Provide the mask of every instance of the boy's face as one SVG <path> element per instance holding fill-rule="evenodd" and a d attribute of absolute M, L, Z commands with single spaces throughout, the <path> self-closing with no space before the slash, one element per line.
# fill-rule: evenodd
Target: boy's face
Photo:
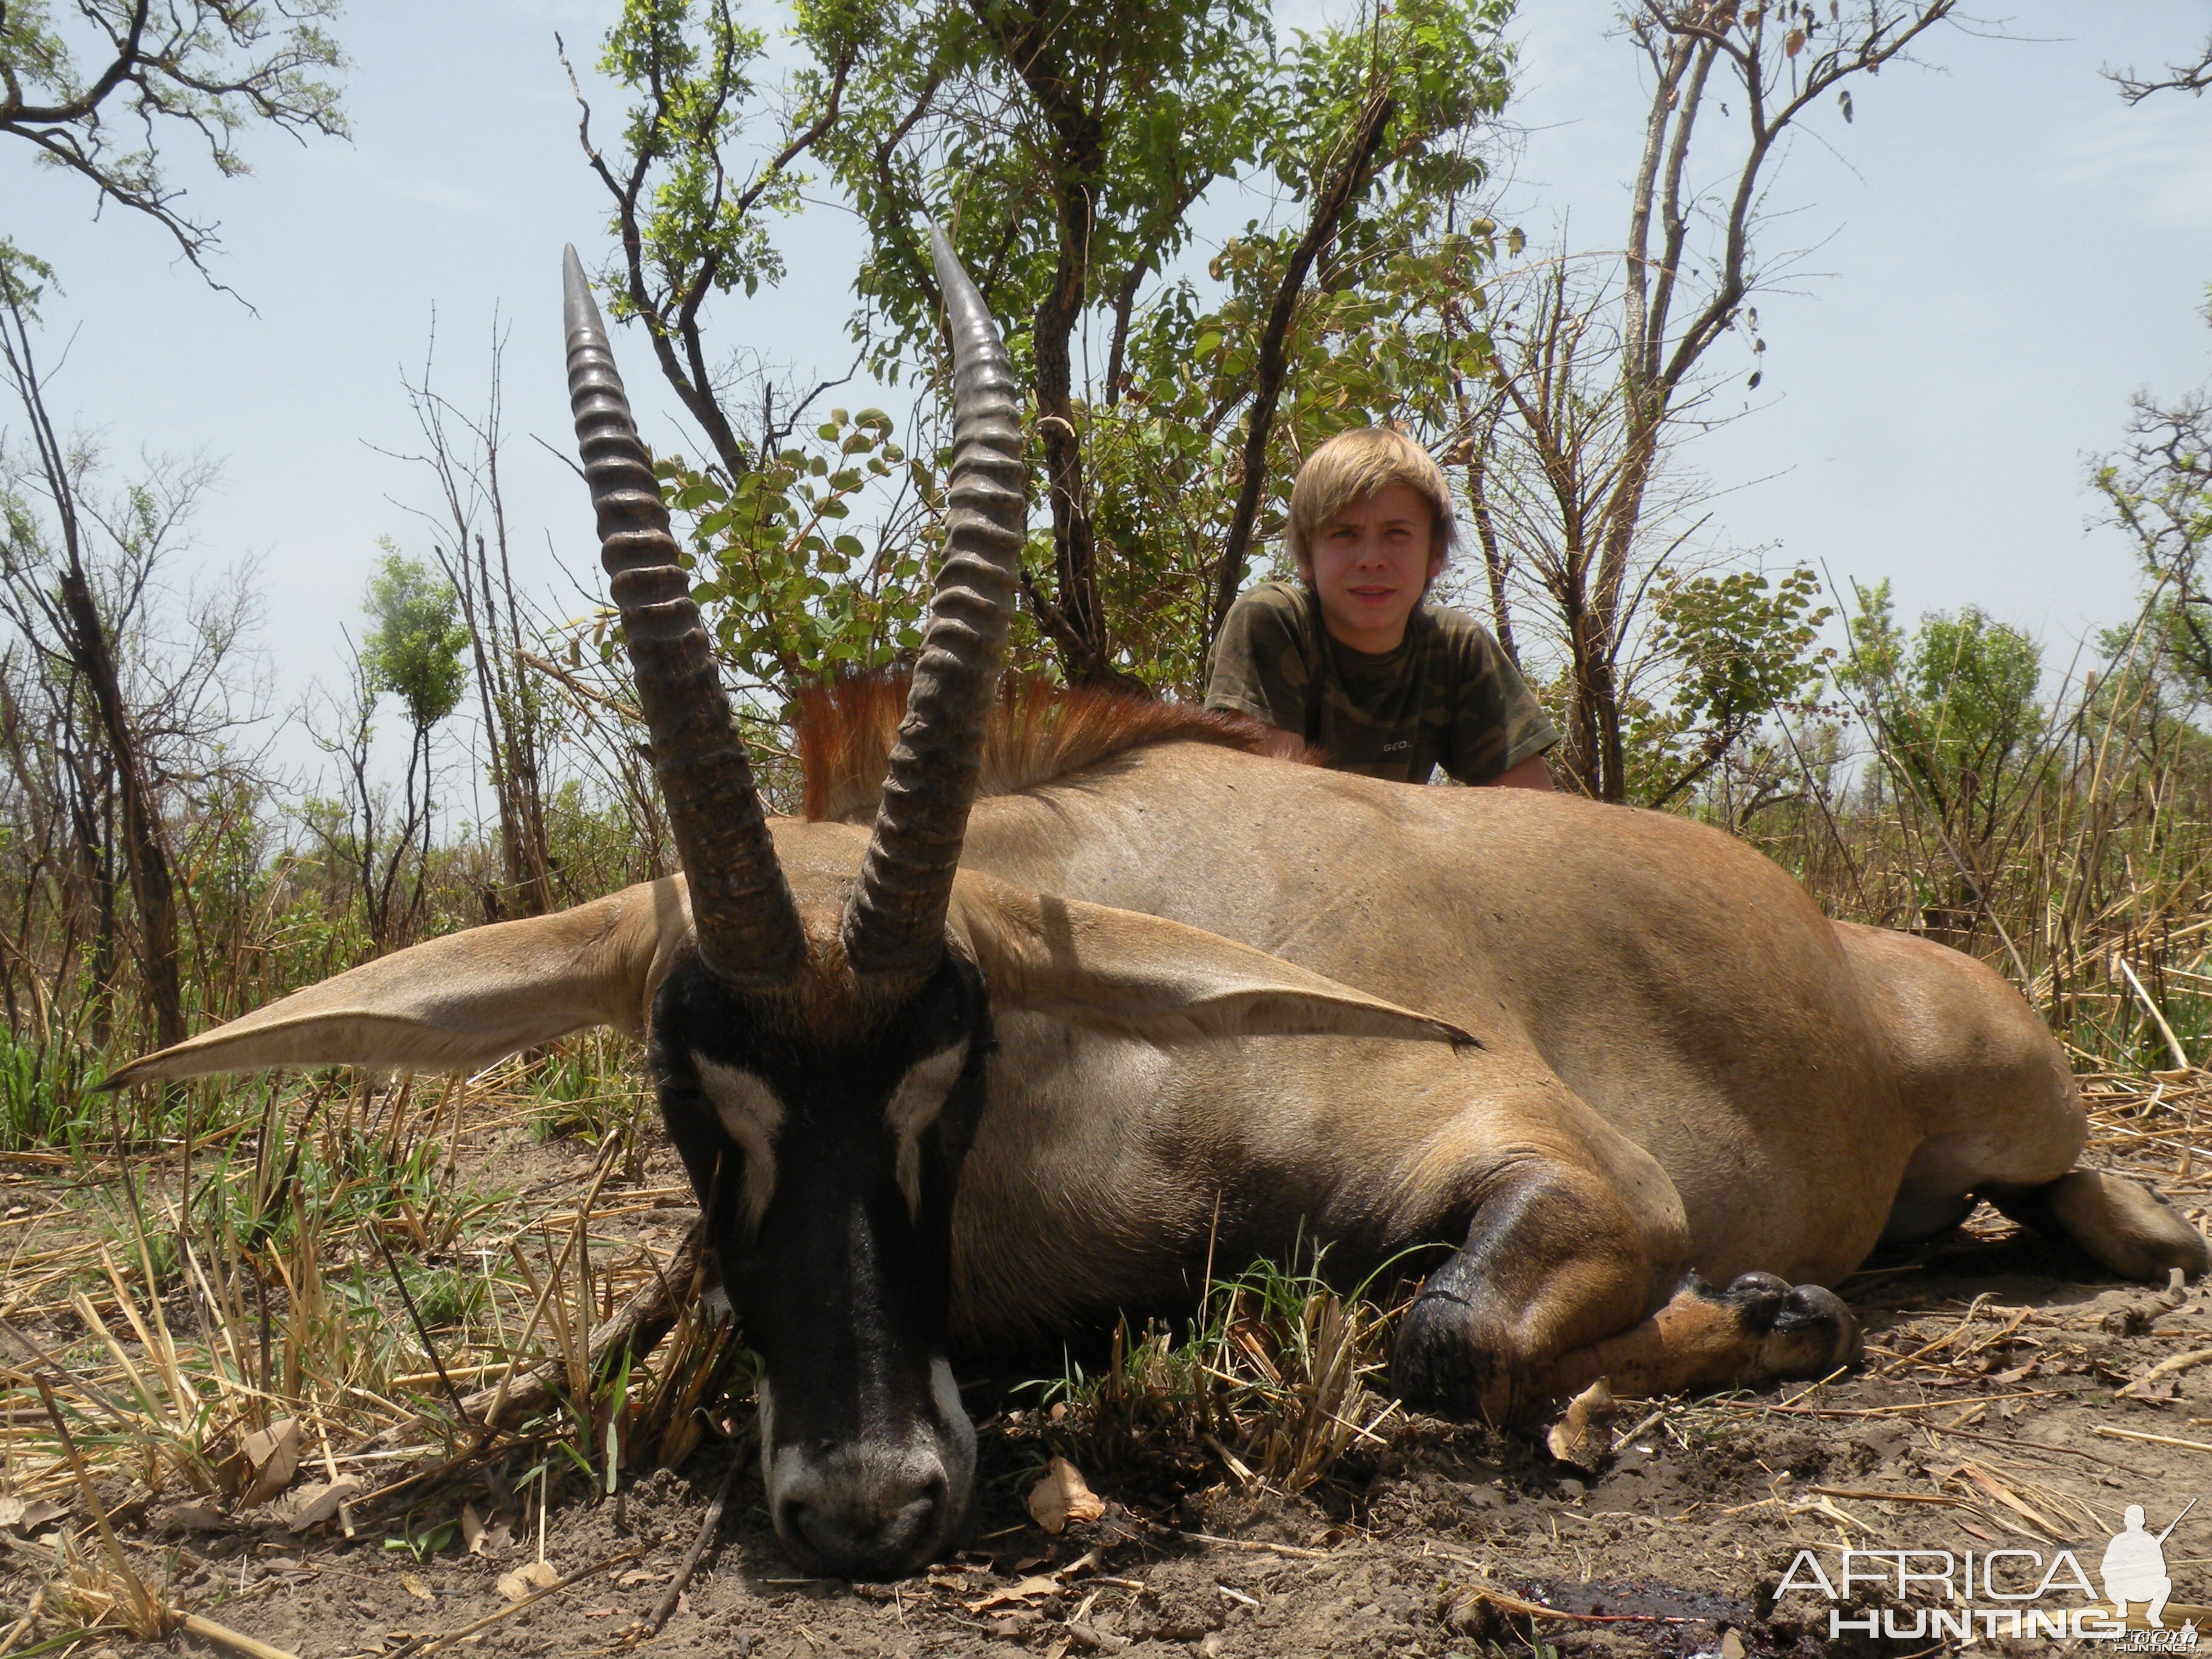
<path fill-rule="evenodd" d="M 1376 654 L 1395 650 L 1403 640 L 1408 619 L 1443 562 L 1441 550 L 1432 550 L 1433 529 L 1429 501 L 1409 484 L 1390 483 L 1371 495 L 1349 504 L 1321 525 L 1311 542 L 1310 576 L 1328 629 L 1337 641 L 1356 650 Z"/>

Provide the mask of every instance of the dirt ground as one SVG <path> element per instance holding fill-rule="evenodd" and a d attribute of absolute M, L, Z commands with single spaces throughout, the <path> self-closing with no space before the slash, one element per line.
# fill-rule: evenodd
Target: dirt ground
<path fill-rule="evenodd" d="M 741 1466 L 723 1528 L 652 1650 L 798 1659 L 829 1655 L 1263 1655 L 1938 1652 L 1952 1643 L 1828 1637 L 1826 1601 L 1807 1590 L 1774 1595 L 1797 1550 L 1813 1549 L 1834 1577 L 1841 1548 L 2074 1549 L 2092 1574 L 2126 1504 L 2143 1504 L 2156 1530 L 2212 1482 L 2212 1369 L 2179 1368 L 2128 1399 L 2116 1392 L 2166 1360 L 2212 1358 L 2212 1297 L 2112 1285 L 2077 1256 L 1984 1218 L 1937 1247 L 1871 1267 L 1850 1287 L 1870 1342 L 1864 1370 L 1830 1383 L 1724 1400 L 1629 1404 L 1615 1422 L 1621 1443 L 1595 1472 L 1554 1462 L 1533 1436 L 1416 1419 L 1381 1449 L 1353 1454 L 1329 1484 L 1294 1498 L 1237 1492 L 1213 1467 L 1091 1470 L 1107 1515 L 1048 1539 L 1022 1507 L 1049 1433 L 1035 1413 L 993 1412 L 988 1384 L 971 1401 L 983 1417 L 982 1505 L 973 1546 L 922 1579 L 883 1587 L 804 1579 L 781 1556 L 768 1525 L 756 1469 Z M 149 1517 L 133 1540 L 173 1563 L 175 1590 L 224 1625 L 305 1658 L 415 1652 L 503 1610 L 508 1616 L 453 1644 L 514 1656 L 605 1652 L 660 1598 L 732 1460 L 710 1447 L 683 1469 L 626 1482 L 619 1501 L 558 1500 L 544 1517 L 544 1559 L 574 1581 L 516 1612 L 498 1581 L 538 1558 L 537 1525 L 495 1465 L 410 1514 L 365 1517 L 354 1540 L 250 1531 L 164 1540 Z M 484 1556 L 449 1549 L 419 1559 L 386 1540 L 457 1512 L 465 1503 L 512 1538 Z M 2212 1601 L 2212 1505 L 2191 1513 L 2165 1546 L 2177 1603 Z M 1592 1616 L 1532 1620 L 1515 1601 Z"/>
<path fill-rule="evenodd" d="M 1004 1379 L 972 1381 L 968 1399 L 981 1432 L 980 1512 L 968 1548 L 917 1579 L 880 1587 L 805 1578 L 775 1547 L 753 1460 L 736 1443 L 705 1445 L 678 1469 L 627 1478 L 611 1499 L 572 1473 L 539 1513 L 523 1474 L 543 1445 L 471 1459 L 393 1498 L 295 1534 L 257 1510 L 230 1518 L 148 1498 L 110 1467 L 103 1480 L 123 1550 L 167 1601 L 299 1659 L 469 1650 L 536 1656 L 642 1650 L 772 1659 L 852 1656 L 1340 1656 L 1938 1654 L 1959 1646 L 1952 1637 L 1831 1635 L 1829 1603 L 1796 1559 L 1802 1550 L 1835 1582 L 1844 1550 L 2033 1551 L 2007 1564 L 2032 1580 L 2067 1547 L 2090 1576 L 2132 1504 L 2155 1534 L 2203 1495 L 2163 1543 L 2174 1611 L 2212 1600 L 2212 1294 L 2117 1283 L 2070 1249 L 2021 1232 L 1985 1210 L 1936 1244 L 1875 1261 L 1844 1287 L 1867 1330 L 1867 1364 L 1851 1375 L 1725 1398 L 1623 1402 L 1590 1468 L 1556 1462 L 1539 1434 L 1415 1419 L 1351 1451 L 1322 1484 L 1294 1497 L 1236 1486 L 1219 1458 L 1188 1444 L 1103 1464 Z M 2134 1085 L 2097 1094 L 2094 1160 L 2158 1182 L 2201 1227 L 2212 1199 L 2212 1166 L 2193 1150 L 2194 1115 Z M 665 1257 L 691 1218 L 671 1154 L 657 1143 L 645 1165 L 609 1184 L 602 1201 L 626 1240 Z M 478 1147 L 523 1194 L 573 1197 L 594 1155 L 574 1143 L 539 1144 L 513 1130 Z M 1106 1513 L 1049 1538 L 1024 1503 L 1050 1455 L 1074 1450 Z M 29 1525 L 0 1529 L 0 1627 L 53 1572 L 52 1547 Z M 726 1516 L 664 1629 L 641 1642 L 631 1630 L 665 1595 L 729 1475 Z M 1856 1622 L 1887 1607 L 1904 1632 L 1934 1594 L 1861 1582 L 1837 1607 Z M 380 1490 L 411 1466 L 356 1450 L 346 1467 Z M 2053 1652 L 2077 1644 L 1984 1633 L 1978 1651 Z M 2063 1577 L 2037 1608 L 2085 1606 Z M 474 1552 L 452 1525 L 465 1517 L 485 1528 Z M 225 1650 L 179 1633 L 173 1652 Z"/>

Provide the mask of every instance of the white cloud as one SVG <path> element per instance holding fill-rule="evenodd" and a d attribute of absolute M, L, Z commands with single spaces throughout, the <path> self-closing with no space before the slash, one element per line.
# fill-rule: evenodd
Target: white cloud
<path fill-rule="evenodd" d="M 2052 149 L 2057 184 L 2067 192 L 2102 196 L 2123 201 L 2144 224 L 2161 228 L 2212 227 L 2212 106 L 2189 98 L 2165 94 L 2130 108 L 2114 98 L 2065 122 L 2054 136 Z"/>

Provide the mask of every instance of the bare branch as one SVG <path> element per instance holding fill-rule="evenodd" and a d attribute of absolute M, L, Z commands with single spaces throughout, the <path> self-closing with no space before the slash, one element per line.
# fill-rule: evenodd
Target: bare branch
<path fill-rule="evenodd" d="M 2194 64 L 2167 64 L 2163 78 L 2138 77 L 2134 70 L 2103 70 L 2105 78 L 2113 82 L 2124 100 L 2133 106 L 2154 94 L 2164 91 L 2185 91 L 2200 97 L 2212 83 L 2212 37 L 2207 38 Z"/>

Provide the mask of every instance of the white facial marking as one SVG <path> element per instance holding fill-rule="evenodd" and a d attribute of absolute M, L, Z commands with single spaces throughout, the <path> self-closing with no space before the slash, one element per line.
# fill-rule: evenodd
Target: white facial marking
<path fill-rule="evenodd" d="M 920 1139 L 939 1115 L 965 1063 L 969 1044 L 965 1038 L 952 1046 L 915 1064 L 903 1077 L 886 1107 L 886 1121 L 897 1141 L 896 1176 L 912 1214 L 918 1212 L 920 1194 Z"/>
<path fill-rule="evenodd" d="M 773 1392 L 768 1377 L 763 1372 L 757 1380 L 756 1392 L 761 1474 L 773 1515 L 780 1493 L 790 1485 L 800 1461 L 797 1448 L 778 1448 L 775 1437 Z"/>
<path fill-rule="evenodd" d="M 742 1205 L 746 1227 L 757 1227 L 774 1192 L 776 1171 L 772 1141 L 785 1116 L 785 1108 L 765 1081 L 756 1074 L 695 1054 L 693 1064 L 724 1127 L 745 1154 Z"/>

